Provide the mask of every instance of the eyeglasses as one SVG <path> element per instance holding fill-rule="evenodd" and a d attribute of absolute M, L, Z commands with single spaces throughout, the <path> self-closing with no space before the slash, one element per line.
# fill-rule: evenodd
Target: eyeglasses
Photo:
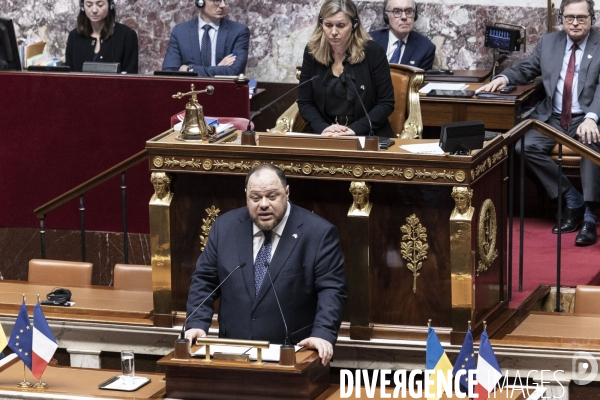
<path fill-rule="evenodd" d="M 408 18 L 410 18 L 414 16 L 414 9 L 412 8 L 402 9 L 396 8 L 392 10 L 385 10 L 386 12 L 391 13 L 392 13 L 395 18 L 399 18 L 401 17 L 403 13 Z"/>
<path fill-rule="evenodd" d="M 566 22 L 570 24 L 574 22 L 575 19 L 577 19 L 578 23 L 582 24 L 585 23 L 590 16 L 589 14 L 587 15 L 576 15 L 578 16 L 572 15 L 564 15 L 563 18 Z"/>
<path fill-rule="evenodd" d="M 220 6 L 221 3 L 224 3 L 226 6 L 226 0 L 212 0 L 212 3 L 216 6 Z"/>

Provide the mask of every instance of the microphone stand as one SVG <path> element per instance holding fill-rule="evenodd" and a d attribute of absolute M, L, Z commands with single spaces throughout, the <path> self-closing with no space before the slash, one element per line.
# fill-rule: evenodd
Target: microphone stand
<path fill-rule="evenodd" d="M 286 333 L 284 344 L 280 346 L 280 354 L 279 365 L 284 366 L 295 366 L 295 347 L 291 344 L 291 340 L 288 328 L 285 319 L 273 282 L 269 269 L 270 265 L 269 262 L 264 262 L 264 265 L 267 271 L 273 292 L 275 296 L 281 314 L 285 329 L 285 335 Z"/>
<path fill-rule="evenodd" d="M 242 132 L 241 143 L 243 145 L 256 145 L 255 131 L 252 130 L 251 122 L 254 117 L 258 115 L 263 111 L 271 106 L 293 91 L 297 89 L 301 86 L 307 83 L 319 78 L 319 75 L 315 75 L 315 76 L 291 89 L 271 102 L 261 108 L 250 117 L 246 130 Z"/>
<path fill-rule="evenodd" d="M 367 111 L 355 85 L 350 75 L 346 74 L 346 81 L 350 83 L 354 90 L 357 97 L 366 116 L 369 123 L 370 128 L 369 135 L 365 139 L 365 150 L 374 151 L 379 151 L 380 149 L 379 142 L 379 138 L 376 136 L 374 136 L 374 132 L 372 127 L 372 123 Z"/>
<path fill-rule="evenodd" d="M 247 264 L 244 262 L 239 265 L 226 276 L 209 295 L 205 297 L 203 301 L 188 315 L 183 324 L 180 336 L 175 342 L 173 359 L 189 359 L 190 353 L 190 343 L 189 339 L 185 338 L 185 328 L 188 321 L 197 311 L 229 278 L 233 273 L 239 269 L 244 267 Z"/>

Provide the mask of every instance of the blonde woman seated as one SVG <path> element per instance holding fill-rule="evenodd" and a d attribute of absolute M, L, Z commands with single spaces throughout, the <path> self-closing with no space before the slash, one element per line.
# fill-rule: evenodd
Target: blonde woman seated
<path fill-rule="evenodd" d="M 328 136 L 369 135 L 370 129 L 368 119 L 356 95 L 360 96 L 370 117 L 375 136 L 393 137 L 388 118 L 394 109 L 394 95 L 389 66 L 385 53 L 381 46 L 374 42 L 361 24 L 356 6 L 351 0 L 326 0 L 321 8 L 317 25 L 304 52 L 300 83 L 304 82 L 318 75 L 313 81 L 299 88 L 298 103 L 301 116 L 309 126 L 308 131 Z"/>

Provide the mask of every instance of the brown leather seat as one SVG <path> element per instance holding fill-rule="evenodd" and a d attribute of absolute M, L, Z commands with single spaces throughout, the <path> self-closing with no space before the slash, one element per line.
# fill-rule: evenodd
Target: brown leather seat
<path fill-rule="evenodd" d="M 574 152 L 566 146 L 562 146 L 563 172 L 566 176 L 580 176 L 580 168 L 581 156 Z M 556 162 L 558 158 L 558 144 L 551 150 L 551 158 Z"/>
<path fill-rule="evenodd" d="M 590 314 L 600 314 L 600 286 L 577 285 L 575 293 L 575 306 L 574 311 L 575 313 Z"/>
<path fill-rule="evenodd" d="M 33 259 L 29 261 L 28 283 L 67 287 L 74 286 L 90 286 L 92 282 L 92 274 L 93 264 L 86 262 L 76 262 L 57 260 L 37 259 Z"/>
<path fill-rule="evenodd" d="M 117 290 L 140 291 L 152 291 L 152 267 L 146 265 L 116 264 L 114 268 L 114 289 Z"/>
<path fill-rule="evenodd" d="M 393 112 L 388 118 L 394 135 L 399 138 L 408 139 L 422 138 L 422 132 L 423 128 L 419 96 L 418 90 L 423 82 L 424 76 L 424 70 L 406 65 L 394 64 L 390 64 L 390 72 L 394 89 L 395 107 Z M 306 125 L 299 112 L 298 104 L 294 103 L 277 119 L 276 126 L 268 131 L 273 132 L 303 132 Z M 299 80 L 301 67 L 298 65 L 296 76 Z"/>

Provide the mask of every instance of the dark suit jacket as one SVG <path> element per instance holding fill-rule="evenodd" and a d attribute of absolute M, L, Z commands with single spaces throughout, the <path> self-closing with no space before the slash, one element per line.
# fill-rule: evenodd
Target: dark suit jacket
<path fill-rule="evenodd" d="M 310 336 L 324 339 L 335 344 L 347 296 L 343 254 L 340 248 L 338 229 L 309 211 L 290 204 L 291 209 L 286 225 L 270 264 L 270 271 L 294 344 Z M 237 266 L 244 262 L 246 266 L 233 274 L 220 289 L 219 324 L 219 337 L 242 339 L 268 340 L 274 343 L 283 343 L 285 338 L 284 325 L 267 274 L 257 297 L 255 293 L 253 264 L 252 223 L 246 207 L 228 212 L 217 218 L 210 232 L 207 245 L 198 260 L 195 272 L 192 276 L 187 306 L 188 314 Z M 200 328 L 207 332 L 212 320 L 215 295 L 187 322 L 187 328 Z"/>
<path fill-rule="evenodd" d="M 428 70 L 432 68 L 435 56 L 436 47 L 428 38 L 413 30 L 409 34 L 405 49 L 401 59 L 399 63 Z M 369 32 L 374 41 L 383 47 L 384 51 L 387 51 L 389 36 L 389 28 Z"/>
<path fill-rule="evenodd" d="M 368 41 L 365 50 L 365 59 L 359 64 L 344 63 L 344 74 L 351 77 L 359 93 L 371 120 L 375 136 L 392 137 L 393 135 L 388 118 L 394 110 L 394 92 L 388 63 L 385 54 L 377 44 L 372 41 Z M 310 125 L 312 132 L 320 133 L 334 122 L 327 119 L 324 114 L 325 106 L 326 86 L 322 83 L 332 65 L 324 65 L 320 63 L 310 54 L 309 49 L 305 48 L 300 80 L 300 84 L 316 75 L 321 78 L 298 88 L 298 104 L 300 113 L 303 119 Z M 355 101 L 354 122 L 348 126 L 358 135 L 368 135 L 370 125 L 359 101 Z M 355 95 L 354 90 L 348 84 L 348 92 L 352 99 Z"/>
<path fill-rule="evenodd" d="M 114 34 L 110 37 L 106 39 L 102 39 L 98 62 L 119 62 L 121 65 L 121 70 L 131 74 L 138 74 L 138 44 L 137 35 L 135 31 L 125 25 L 119 23 L 115 23 Z M 81 72 L 84 61 L 92 61 L 94 54 L 95 46 L 95 42 L 93 38 L 80 35 L 75 28 L 69 34 L 66 49 L 66 63 L 73 72 Z"/>
<path fill-rule="evenodd" d="M 524 60 L 511 68 L 504 70 L 501 75 L 506 76 L 511 84 L 524 84 L 534 78 L 541 76 L 546 94 L 546 98 L 538 105 L 532 117 L 544 122 L 548 120 L 552 113 L 554 96 L 562 65 L 567 36 L 564 30 L 543 35 L 533 52 Z M 592 29 L 589 34 L 579 70 L 577 91 L 579 103 L 584 113 L 592 112 L 600 116 L 600 88 L 599 84 L 600 66 L 600 33 Z"/>
<path fill-rule="evenodd" d="M 207 67 L 201 66 L 201 60 L 198 27 L 198 17 L 194 19 L 177 25 L 173 29 L 163 64 L 161 69 L 169 71 L 178 71 L 181 65 L 193 65 L 194 71 L 200 76 L 229 75 L 238 75 L 245 70 L 248 58 L 249 38 L 250 34 L 247 26 L 224 18 L 220 23 L 217 36 L 215 60 L 217 64 L 226 56 L 236 52 L 236 61 L 230 66 L 215 66 Z"/>

